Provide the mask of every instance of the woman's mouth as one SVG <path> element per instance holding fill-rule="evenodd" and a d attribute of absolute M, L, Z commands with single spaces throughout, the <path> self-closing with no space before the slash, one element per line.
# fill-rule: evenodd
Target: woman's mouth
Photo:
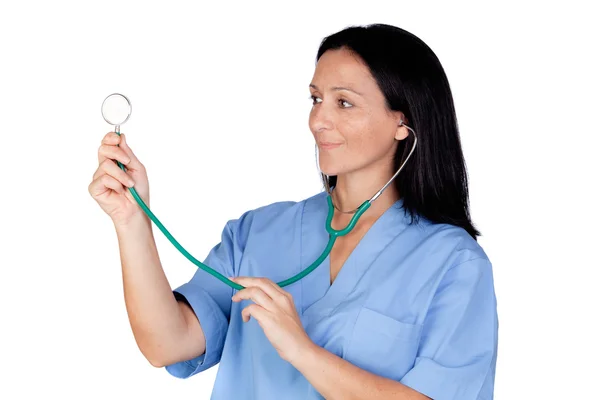
<path fill-rule="evenodd" d="M 339 147 L 342 143 L 321 142 L 320 142 L 318 144 L 320 149 L 326 150 L 330 150 Z"/>

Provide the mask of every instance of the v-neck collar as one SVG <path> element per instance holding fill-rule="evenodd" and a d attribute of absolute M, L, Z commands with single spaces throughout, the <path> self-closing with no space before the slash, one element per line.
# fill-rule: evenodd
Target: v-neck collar
<path fill-rule="evenodd" d="M 370 227 L 347 258 L 332 284 L 330 284 L 330 256 L 328 255 L 321 265 L 301 280 L 302 292 L 302 309 L 304 313 L 331 309 L 353 293 L 364 274 L 374 262 L 383 249 L 398 235 L 405 225 L 405 220 L 402 200 L 400 199 L 387 209 Z M 313 262 L 321 253 L 327 244 L 329 237 L 325 227 L 328 212 L 327 193 L 323 192 L 306 200 L 302 217 L 302 225 L 301 264 L 304 269 Z"/>

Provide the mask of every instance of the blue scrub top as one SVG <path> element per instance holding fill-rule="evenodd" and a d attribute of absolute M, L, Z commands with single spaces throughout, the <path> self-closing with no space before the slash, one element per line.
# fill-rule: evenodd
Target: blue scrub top
<path fill-rule="evenodd" d="M 331 285 L 329 257 L 315 270 L 300 281 L 284 288 L 291 293 L 307 334 L 318 345 L 365 370 L 400 382 L 436 400 L 455 399 L 492 399 L 497 355 L 498 319 L 491 263 L 479 244 L 463 229 L 447 224 L 433 224 L 424 219 L 412 226 L 400 199 L 374 223 L 350 255 Z M 319 399 L 323 398 L 297 369 L 280 357 L 254 318 L 244 324 L 240 313 L 251 301 L 232 302 L 231 298 L 237 291 L 199 269 L 190 281 L 174 290 L 175 295 L 188 301 L 199 320 L 206 337 L 206 352 L 199 357 L 164 367 L 170 374 L 179 378 L 187 378 L 220 363 L 211 399 Z M 226 276 L 266 277 L 276 282 L 290 278 L 311 264 L 321 253 L 329 240 L 325 227 L 328 210 L 327 193 L 323 192 L 301 202 L 278 202 L 243 214 L 239 219 L 228 221 L 222 234 L 222 241 L 212 249 L 204 262 Z"/>

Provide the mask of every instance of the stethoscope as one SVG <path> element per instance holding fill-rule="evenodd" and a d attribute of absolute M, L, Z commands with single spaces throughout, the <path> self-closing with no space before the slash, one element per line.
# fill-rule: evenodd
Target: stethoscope
<path fill-rule="evenodd" d="M 332 191 L 326 175 L 321 173 L 327 192 L 328 212 L 325 227 L 329 235 L 329 239 L 327 245 L 319 257 L 309 266 L 293 277 L 277 283 L 281 287 L 288 286 L 302 279 L 316 269 L 330 253 L 337 238 L 348 234 L 355 226 L 360 217 L 391 183 L 401 171 L 416 148 L 417 136 L 414 130 L 401 121 L 399 126 L 406 126 L 414 137 L 414 143 L 406 159 L 388 182 L 370 199 L 361 204 L 357 209 L 350 211 L 343 211 L 334 206 L 332 199 Z M 241 290 L 244 286 L 237 284 L 215 270 L 199 261 L 182 247 L 146 205 L 137 192 L 132 186 L 129 190 L 133 197 L 141 208 L 163 233 L 167 238 L 184 256 L 198 267 L 234 289 Z M 113 93 L 105 98 L 102 104 L 101 110 L 104 120 L 108 123 L 115 126 L 115 133 L 120 136 L 120 125 L 124 124 L 129 118 L 132 110 L 131 103 L 127 97 L 118 93 Z M 334 214 L 334 208 L 343 213 L 354 214 L 347 226 L 339 230 L 333 229 L 331 225 Z M 119 161 L 115 160 L 121 170 L 126 171 L 126 167 Z"/>

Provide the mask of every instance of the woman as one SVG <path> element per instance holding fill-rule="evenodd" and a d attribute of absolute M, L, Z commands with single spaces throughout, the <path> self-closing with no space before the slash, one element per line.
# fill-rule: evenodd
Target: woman
<path fill-rule="evenodd" d="M 491 263 L 475 239 L 479 234 L 469 217 L 467 178 L 449 83 L 436 56 L 420 39 L 401 29 L 386 25 L 347 28 L 325 39 L 318 50 L 316 69 L 309 88 L 313 105 L 308 122 L 319 151 L 319 165 L 336 210 L 331 227 L 342 230 L 349 222 L 355 209 L 381 189 L 395 174 L 417 144 L 401 172 L 364 213 L 353 230 L 336 241 L 329 257 L 315 270 L 300 281 L 282 288 L 275 284 L 302 271 L 320 255 L 329 238 L 325 226 L 328 208 L 325 191 L 300 202 L 280 202 L 250 211 L 226 224 L 221 242 L 211 250 L 204 263 L 246 288 L 237 291 L 200 270 L 187 282 L 172 292 L 159 260 L 149 220 L 124 186 L 134 186 L 148 205 L 148 182 L 145 170 L 128 145 L 125 136 L 109 132 L 99 150 L 100 165 L 88 190 L 114 222 L 119 241 L 127 310 L 136 341 L 149 362 L 180 378 L 187 378 L 221 362 L 212 395 L 217 399 L 310 399 L 315 398 L 492 399 L 496 363 L 498 322 Z M 117 159 L 127 166 L 127 174 L 112 161 Z"/>

